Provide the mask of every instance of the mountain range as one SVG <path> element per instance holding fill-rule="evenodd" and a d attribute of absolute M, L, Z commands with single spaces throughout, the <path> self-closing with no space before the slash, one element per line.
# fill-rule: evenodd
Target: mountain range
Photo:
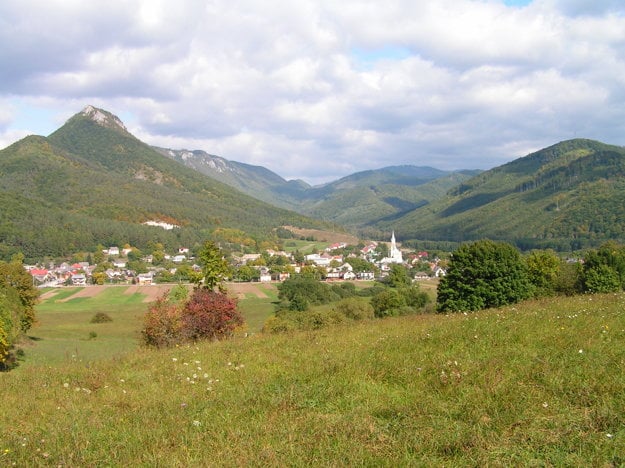
<path fill-rule="evenodd" d="M 194 245 L 220 231 L 227 231 L 250 248 L 276 241 L 276 228 L 285 225 L 336 230 L 343 226 L 363 236 L 383 239 L 392 231 L 407 245 L 421 241 L 457 242 L 486 238 L 510 241 L 525 249 L 551 247 L 561 250 L 575 250 L 610 239 L 625 239 L 625 148 L 580 138 L 559 143 L 487 171 L 441 171 L 430 167 L 398 166 L 359 172 L 321 186 L 312 186 L 300 180 L 286 180 L 266 168 L 232 161 L 203 152 L 151 147 L 129 133 L 120 119 L 107 111 L 88 106 L 47 137 L 29 136 L 0 151 L 0 259 L 21 251 L 29 258 L 66 255 L 100 245 L 130 245 L 150 249 L 158 242 L 173 247 Z M 170 230 L 144 225 L 150 221 L 180 226 Z"/>
<path fill-rule="evenodd" d="M 160 153 L 210 177 L 225 183 L 249 195 L 269 203 L 318 219 L 327 220 L 355 230 L 374 225 L 378 221 L 397 218 L 442 196 L 450 189 L 480 172 L 467 170 L 452 172 L 433 168 L 408 165 L 384 167 L 380 169 L 358 172 L 329 183 L 318 186 L 312 186 L 301 180 L 287 180 L 266 168 L 228 160 L 201 150 L 178 150 L 154 147 Z"/>
<path fill-rule="evenodd" d="M 0 259 L 19 251 L 29 258 L 67 255 L 77 251 L 93 250 L 96 245 L 122 245 L 127 243 L 140 248 L 147 248 L 156 243 L 162 243 L 174 248 L 193 245 L 206 239 L 216 228 L 242 230 L 248 238 L 259 241 L 275 239 L 274 230 L 283 225 L 322 228 L 330 225 L 258 200 L 165 157 L 129 133 L 119 119 L 109 112 L 88 106 L 47 137 L 29 136 L 0 151 L 0 198 L 3 208 L 0 214 Z M 150 221 L 172 224 L 180 228 L 167 230 L 142 224 Z"/>
<path fill-rule="evenodd" d="M 394 229 L 399 237 L 405 239 L 432 239 L 458 242 L 486 238 L 511 241 L 523 249 L 548 247 L 566 251 L 593 246 L 611 239 L 622 241 L 625 237 L 625 148 L 586 139 L 575 139 L 562 142 L 482 173 L 462 183 L 431 204 L 417 209 L 391 222 L 377 223 L 378 228 Z"/>

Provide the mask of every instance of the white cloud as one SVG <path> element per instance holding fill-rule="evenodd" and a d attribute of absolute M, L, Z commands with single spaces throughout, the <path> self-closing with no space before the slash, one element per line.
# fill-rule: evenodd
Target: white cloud
<path fill-rule="evenodd" d="M 178 148 L 199 149 L 231 159 L 265 166 L 284 176 L 317 181 L 343 176 L 350 172 L 394 164 L 433 165 L 444 169 L 494 166 L 560 140 L 580 135 L 622 145 L 625 139 L 625 11 L 618 1 L 535 0 L 527 6 L 508 7 L 498 0 L 393 0 L 382 3 L 371 0 L 315 0 L 287 1 L 223 0 L 174 2 L 149 0 L 66 1 L 10 0 L 0 3 L 0 100 L 7 102 L 34 102 L 67 118 L 89 103 L 132 118 L 126 125 L 147 143 Z M 1 143 L 21 132 L 7 115 L 0 115 Z"/>

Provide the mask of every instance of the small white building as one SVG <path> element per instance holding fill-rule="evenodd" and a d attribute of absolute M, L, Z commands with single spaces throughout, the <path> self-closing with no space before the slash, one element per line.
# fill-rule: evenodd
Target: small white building
<path fill-rule="evenodd" d="M 85 275 L 81 273 L 76 273 L 78 274 L 73 274 L 71 278 L 72 282 L 72 285 L 77 286 L 82 286 L 86 285 L 86 277 Z"/>

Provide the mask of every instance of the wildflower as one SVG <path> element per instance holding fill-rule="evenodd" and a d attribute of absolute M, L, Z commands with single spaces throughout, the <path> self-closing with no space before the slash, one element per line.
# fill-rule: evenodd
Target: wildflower
<path fill-rule="evenodd" d="M 192 424 L 193 424 L 193 426 L 197 427 L 201 426 L 201 422 L 197 420 L 194 420 Z"/>
<path fill-rule="evenodd" d="M 581 354 L 583 353 L 583 349 L 579 349 L 578 353 Z"/>
<path fill-rule="evenodd" d="M 209 377 L 209 374 L 208 373 L 204 373 L 203 377 L 205 378 L 205 379 Z"/>
<path fill-rule="evenodd" d="M 609 438 L 613 438 L 614 436 L 613 434 L 607 433 L 606 432 L 606 437 Z"/>
<path fill-rule="evenodd" d="M 188 405 L 184 402 L 180 404 L 181 408 L 184 408 Z"/>
<path fill-rule="evenodd" d="M 549 406 L 547 402 L 543 402 L 542 406 L 544 407 L 542 408 L 547 408 Z"/>
<path fill-rule="evenodd" d="M 64 388 L 69 388 L 69 383 L 65 382 L 63 385 Z"/>
<path fill-rule="evenodd" d="M 179 360 L 175 357 L 173 357 L 172 360 L 173 362 L 177 362 Z"/>

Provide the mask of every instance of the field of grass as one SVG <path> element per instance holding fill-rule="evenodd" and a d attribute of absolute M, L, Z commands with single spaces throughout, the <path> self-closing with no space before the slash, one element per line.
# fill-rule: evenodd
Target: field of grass
<path fill-rule="evenodd" d="M 325 250 L 330 244 L 329 242 L 321 241 L 310 241 L 295 239 L 289 239 L 284 241 L 284 250 L 289 253 L 293 253 L 297 250 L 305 255 Z"/>
<path fill-rule="evenodd" d="M 250 337 L 161 351 L 141 349 L 125 356 L 87 364 L 70 360 L 54 366 L 25 366 L 0 376 L 0 398 L 3 403 L 3 423 L 0 427 L 0 465 L 9 466 L 199 466 L 330 466 L 353 465 L 382 466 L 623 466 L 625 455 L 625 294 L 543 300 L 471 314 L 410 316 L 372 321 L 318 331 L 272 336 L 257 334 Z"/>
<path fill-rule="evenodd" d="M 172 287 L 163 285 L 156 287 L 146 287 L 133 292 L 130 286 L 120 286 L 76 288 L 65 288 L 53 290 L 46 290 L 36 309 L 37 323 L 29 332 L 30 340 L 24 345 L 25 357 L 22 361 L 21 367 L 33 365 L 55 365 L 59 363 L 73 361 L 86 363 L 105 358 L 118 357 L 136 350 L 139 344 L 142 321 L 151 299 Z M 246 321 L 245 333 L 255 333 L 261 330 L 263 324 L 274 308 L 273 302 L 277 299 L 276 287 L 272 284 L 232 285 L 233 293 L 239 297 L 239 307 Z M 113 321 L 104 323 L 91 323 L 91 319 L 99 312 L 106 313 Z"/>

